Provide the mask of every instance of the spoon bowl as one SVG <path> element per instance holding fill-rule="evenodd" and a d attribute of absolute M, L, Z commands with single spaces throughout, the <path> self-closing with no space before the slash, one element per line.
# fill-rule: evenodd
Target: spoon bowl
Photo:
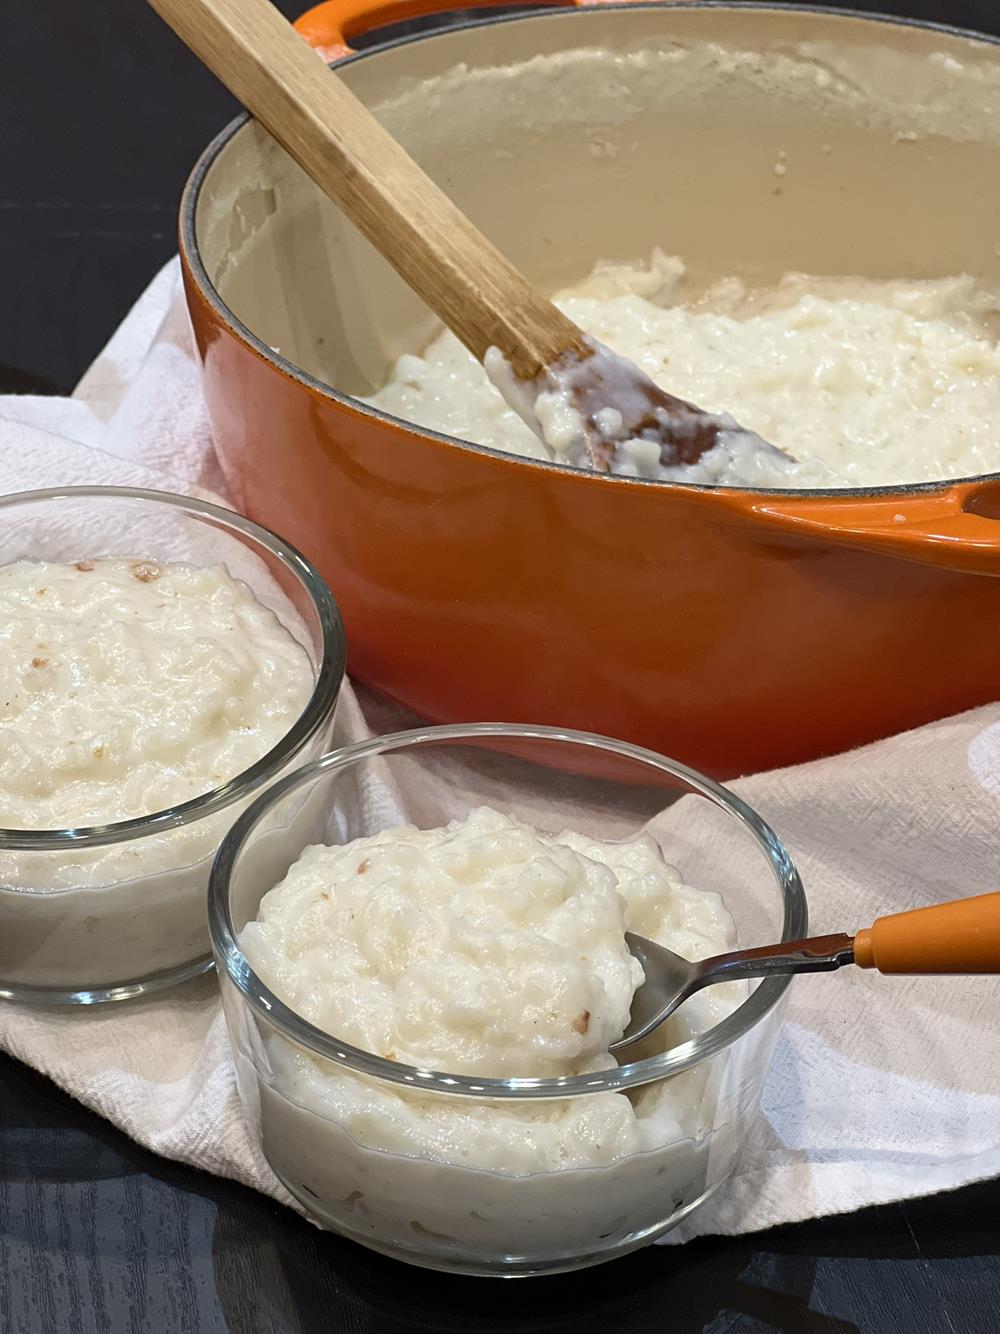
<path fill-rule="evenodd" d="M 628 1026 L 620 1038 L 609 1047 L 614 1053 L 639 1041 L 657 1028 L 685 1001 L 702 988 L 718 983 L 777 974 L 832 970 L 854 961 L 853 937 L 841 934 L 807 939 L 780 945 L 729 953 L 699 961 L 690 961 L 661 945 L 637 934 L 626 932 L 625 939 L 630 951 L 643 967 L 646 979 L 635 992 Z"/>

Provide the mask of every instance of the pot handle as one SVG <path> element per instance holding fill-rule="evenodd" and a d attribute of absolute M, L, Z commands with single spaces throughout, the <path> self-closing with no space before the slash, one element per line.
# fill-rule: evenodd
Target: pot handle
<path fill-rule="evenodd" d="M 883 495 L 832 497 L 828 495 L 763 498 L 752 507 L 755 518 L 789 534 L 820 537 L 823 541 L 957 571 L 1000 576 L 1000 481 L 961 483 L 939 491 Z"/>
<path fill-rule="evenodd" d="M 293 25 L 300 34 L 329 64 L 355 54 L 349 44 L 350 39 L 381 26 L 446 12 L 450 9 L 447 0 L 325 0 L 304 13 Z M 615 3 L 615 0 L 540 0 L 539 9 L 561 8 L 600 3 Z M 461 7 L 470 9 L 511 8 L 511 0 L 463 0 Z"/>

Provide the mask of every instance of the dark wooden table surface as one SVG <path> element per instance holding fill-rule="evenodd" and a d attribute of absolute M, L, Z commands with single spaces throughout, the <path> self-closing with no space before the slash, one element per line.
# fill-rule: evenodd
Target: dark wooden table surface
<path fill-rule="evenodd" d="M 656 1248 L 580 1275 L 513 1284 L 454 1279 L 404 1268 L 316 1230 L 252 1192 L 159 1160 L 131 1143 L 24 1066 L 0 1057 L 0 1334 L 278 1332 L 325 1330 L 356 1334 L 416 1331 L 642 1334 L 647 1331 L 833 1334 L 998 1334 L 1000 1330 L 1000 1185 L 992 1183 L 953 1194 L 740 1239 L 707 1239 L 679 1249 Z M 0 34 L 0 276 L 0 390 L 47 392 L 69 390 L 155 269 L 173 252 L 175 204 L 187 170 L 205 142 L 232 112 L 230 101 L 138 0 L 4 0 Z M 874 9 L 1000 32 L 999 0 L 884 0 Z"/>

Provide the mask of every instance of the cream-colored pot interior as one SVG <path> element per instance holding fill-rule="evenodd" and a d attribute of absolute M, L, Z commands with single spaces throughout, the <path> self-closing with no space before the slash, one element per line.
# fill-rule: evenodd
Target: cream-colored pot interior
<path fill-rule="evenodd" d="M 875 277 L 1000 275 L 1000 46 L 900 24 L 784 10 L 645 6 L 556 12 L 447 32 L 377 51 L 343 65 L 341 75 L 469 215 L 538 284 L 549 291 L 584 276 L 596 259 L 644 258 L 657 245 L 688 260 L 695 282 L 731 273 L 763 283 L 788 270 Z M 435 327 L 433 317 L 276 144 L 253 123 L 245 123 L 216 156 L 197 199 L 196 228 L 201 258 L 221 298 L 252 334 L 303 370 L 346 393 L 363 393 L 381 384 L 397 354 L 420 347 Z"/>

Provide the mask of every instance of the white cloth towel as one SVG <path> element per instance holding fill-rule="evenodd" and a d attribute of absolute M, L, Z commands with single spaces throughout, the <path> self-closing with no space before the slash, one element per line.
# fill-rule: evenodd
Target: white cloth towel
<path fill-rule="evenodd" d="M 796 981 L 758 1120 L 733 1181 L 677 1234 L 737 1233 L 953 1188 L 1000 1173 L 1000 979 L 891 979 L 848 970 Z M 887 911 L 1000 888 L 1000 706 L 995 704 L 844 755 L 738 781 L 731 786 L 765 816 L 787 844 L 804 877 L 815 932 L 852 929 Z M 210 976 L 146 1002 L 62 1011 L 0 1006 L 0 1044 L 157 1153 L 243 1182 L 290 1202 L 255 1145 L 241 1111 L 215 980 Z M 226 499 L 201 398 L 176 261 L 156 277 L 70 399 L 0 396 L 0 492 L 82 483 L 140 485 Z M 405 714 L 357 689 L 346 689 L 338 720 L 339 736 L 352 739 L 406 725 Z"/>

